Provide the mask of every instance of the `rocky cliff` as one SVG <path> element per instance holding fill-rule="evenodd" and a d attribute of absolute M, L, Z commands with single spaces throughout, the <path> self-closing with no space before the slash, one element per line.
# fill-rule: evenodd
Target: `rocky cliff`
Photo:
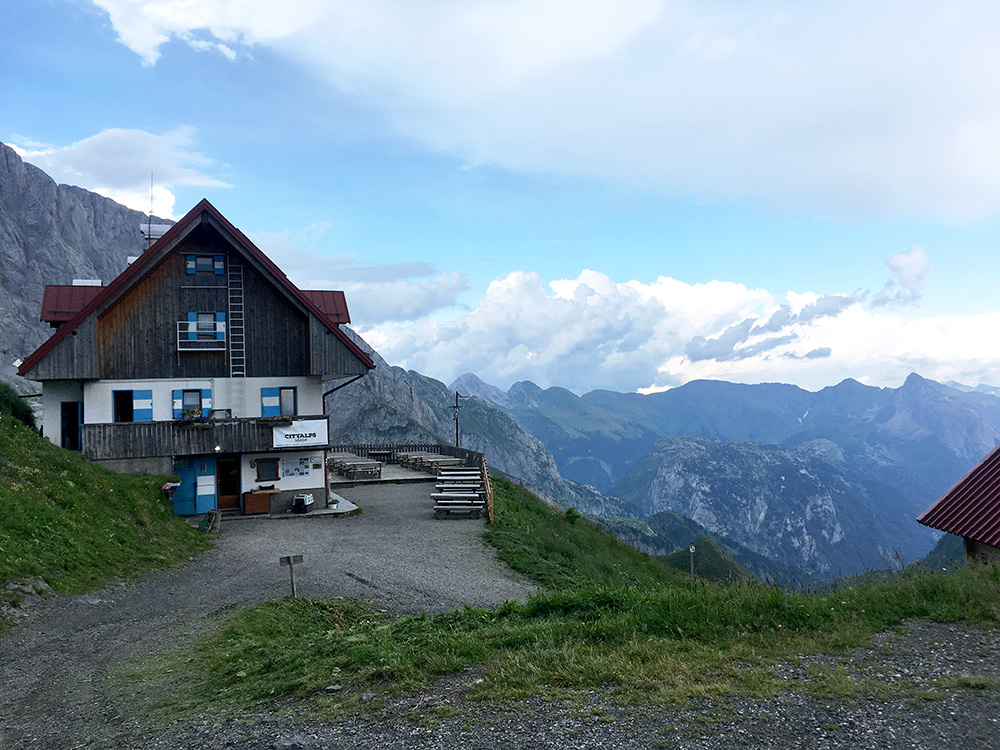
<path fill-rule="evenodd" d="M 140 254 L 145 248 L 139 225 L 149 220 L 147 216 L 82 188 L 57 184 L 41 170 L 24 162 L 13 149 L 0 142 L 0 322 L 0 377 L 13 381 L 12 361 L 26 356 L 51 334 L 51 329 L 39 320 L 43 289 L 46 284 L 70 284 L 75 278 L 100 279 L 107 283 L 125 268 L 128 256 Z M 162 219 L 153 218 L 154 223 L 170 223 Z"/>

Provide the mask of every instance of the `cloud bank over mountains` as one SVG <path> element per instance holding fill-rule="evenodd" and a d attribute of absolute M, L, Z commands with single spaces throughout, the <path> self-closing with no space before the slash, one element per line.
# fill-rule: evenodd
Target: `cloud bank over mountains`
<path fill-rule="evenodd" d="M 940 381 L 992 382 L 1000 371 L 1000 340 L 987 333 L 1000 324 L 1000 313 L 963 317 L 908 318 L 887 312 L 868 291 L 832 296 L 787 292 L 783 297 L 728 281 L 689 284 L 663 276 L 652 283 L 616 282 L 604 274 L 585 270 L 573 279 L 554 280 L 546 284 L 537 274 L 516 272 L 492 283 L 475 309 L 441 324 L 429 316 L 414 322 L 380 326 L 361 325 L 359 330 L 389 362 L 435 376 L 446 383 L 469 370 L 502 389 L 519 380 L 531 380 L 543 387 L 559 385 L 581 393 L 595 389 L 648 392 L 676 386 L 693 379 L 722 379 L 740 382 L 791 382 L 815 390 L 852 376 L 874 385 L 899 385 L 913 370 Z M 912 287 L 901 290 L 916 302 Z"/>

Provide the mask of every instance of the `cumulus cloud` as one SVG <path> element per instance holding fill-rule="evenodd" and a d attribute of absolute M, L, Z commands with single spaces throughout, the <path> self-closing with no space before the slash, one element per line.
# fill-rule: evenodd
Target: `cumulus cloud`
<path fill-rule="evenodd" d="M 783 0 L 766 4 L 649 0 L 579 4 L 568 0 L 404 2 L 325 3 L 320 0 L 287 0 L 279 5 L 242 0 L 93 0 L 106 11 L 121 40 L 147 64 L 155 64 L 166 41 L 175 39 L 234 58 L 260 45 L 297 61 L 331 86 L 361 98 L 405 136 L 471 164 L 595 177 L 710 200 L 747 199 L 842 216 L 929 216 L 964 219 L 1000 211 L 1000 99 L 983 95 L 1000 75 L 993 31 L 1000 23 L 1000 4 L 974 1 L 914 5 L 903 0 L 874 3 L 857 0 L 821 5 Z"/>
<path fill-rule="evenodd" d="M 918 245 L 909 249 L 891 256 L 886 263 L 890 270 L 890 278 L 873 300 L 873 304 L 880 305 L 914 304 L 920 300 L 930 274 L 931 269 L 925 249 Z"/>
<path fill-rule="evenodd" d="M 150 211 L 150 177 L 153 182 L 152 208 L 155 215 L 174 219 L 174 188 L 178 186 L 195 186 L 217 188 L 231 187 L 228 183 L 206 173 L 213 165 L 212 160 L 195 150 L 195 128 L 184 126 L 162 134 L 157 134 L 135 129 L 109 129 L 67 146 L 48 145 L 27 141 L 11 145 L 24 160 L 42 169 L 57 182 L 79 186 L 98 193 L 136 210 L 146 212 Z"/>

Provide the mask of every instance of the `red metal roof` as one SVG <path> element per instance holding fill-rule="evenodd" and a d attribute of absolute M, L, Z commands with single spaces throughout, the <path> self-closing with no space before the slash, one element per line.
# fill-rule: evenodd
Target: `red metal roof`
<path fill-rule="evenodd" d="M 207 199 L 203 199 L 133 262 L 107 286 L 94 288 L 100 290 L 79 311 L 74 314 L 23 362 L 18 369 L 18 374 L 25 376 L 60 342 L 68 336 L 93 313 L 109 302 L 155 265 L 155 261 L 159 260 L 185 232 L 201 223 L 205 214 L 218 223 L 247 254 L 261 265 L 272 277 L 281 286 L 307 310 L 314 315 L 369 369 L 375 369 L 374 361 L 339 326 L 333 318 L 322 311 L 305 294 L 289 281 L 283 272 L 238 229 L 227 220 Z"/>
<path fill-rule="evenodd" d="M 936 529 L 972 539 L 996 547 L 1000 547 L 1000 445 L 998 445 L 955 485 L 917 518 L 918 522 Z"/>
<path fill-rule="evenodd" d="M 49 285 L 44 288 L 40 321 L 51 323 L 62 323 L 69 320 L 82 309 L 101 291 L 102 287 L 98 286 L 74 285 Z"/>
<path fill-rule="evenodd" d="M 302 290 L 303 294 L 327 316 L 339 324 L 347 324 L 351 323 L 344 292 L 340 291 L 314 290 Z"/>

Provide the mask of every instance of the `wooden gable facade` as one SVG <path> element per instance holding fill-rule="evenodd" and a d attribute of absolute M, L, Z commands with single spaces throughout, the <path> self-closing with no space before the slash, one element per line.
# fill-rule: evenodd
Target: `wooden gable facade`
<path fill-rule="evenodd" d="M 248 239 L 232 227 L 208 202 L 204 200 L 110 284 L 105 287 L 24 362 L 18 372 L 35 380 L 228 377 L 233 374 L 233 338 L 241 334 L 245 360 L 238 375 L 252 377 L 299 375 L 320 376 L 327 380 L 366 374 L 375 364 L 339 327 L 334 317 L 319 309 L 309 296 L 296 288 Z M 200 346 L 185 340 L 198 314 L 215 314 L 220 345 Z M 209 271 L 191 273 L 191 258 L 214 260 Z M 242 303 L 231 298 L 235 275 L 240 276 Z M 242 331 L 233 327 L 236 314 L 242 314 Z"/>

